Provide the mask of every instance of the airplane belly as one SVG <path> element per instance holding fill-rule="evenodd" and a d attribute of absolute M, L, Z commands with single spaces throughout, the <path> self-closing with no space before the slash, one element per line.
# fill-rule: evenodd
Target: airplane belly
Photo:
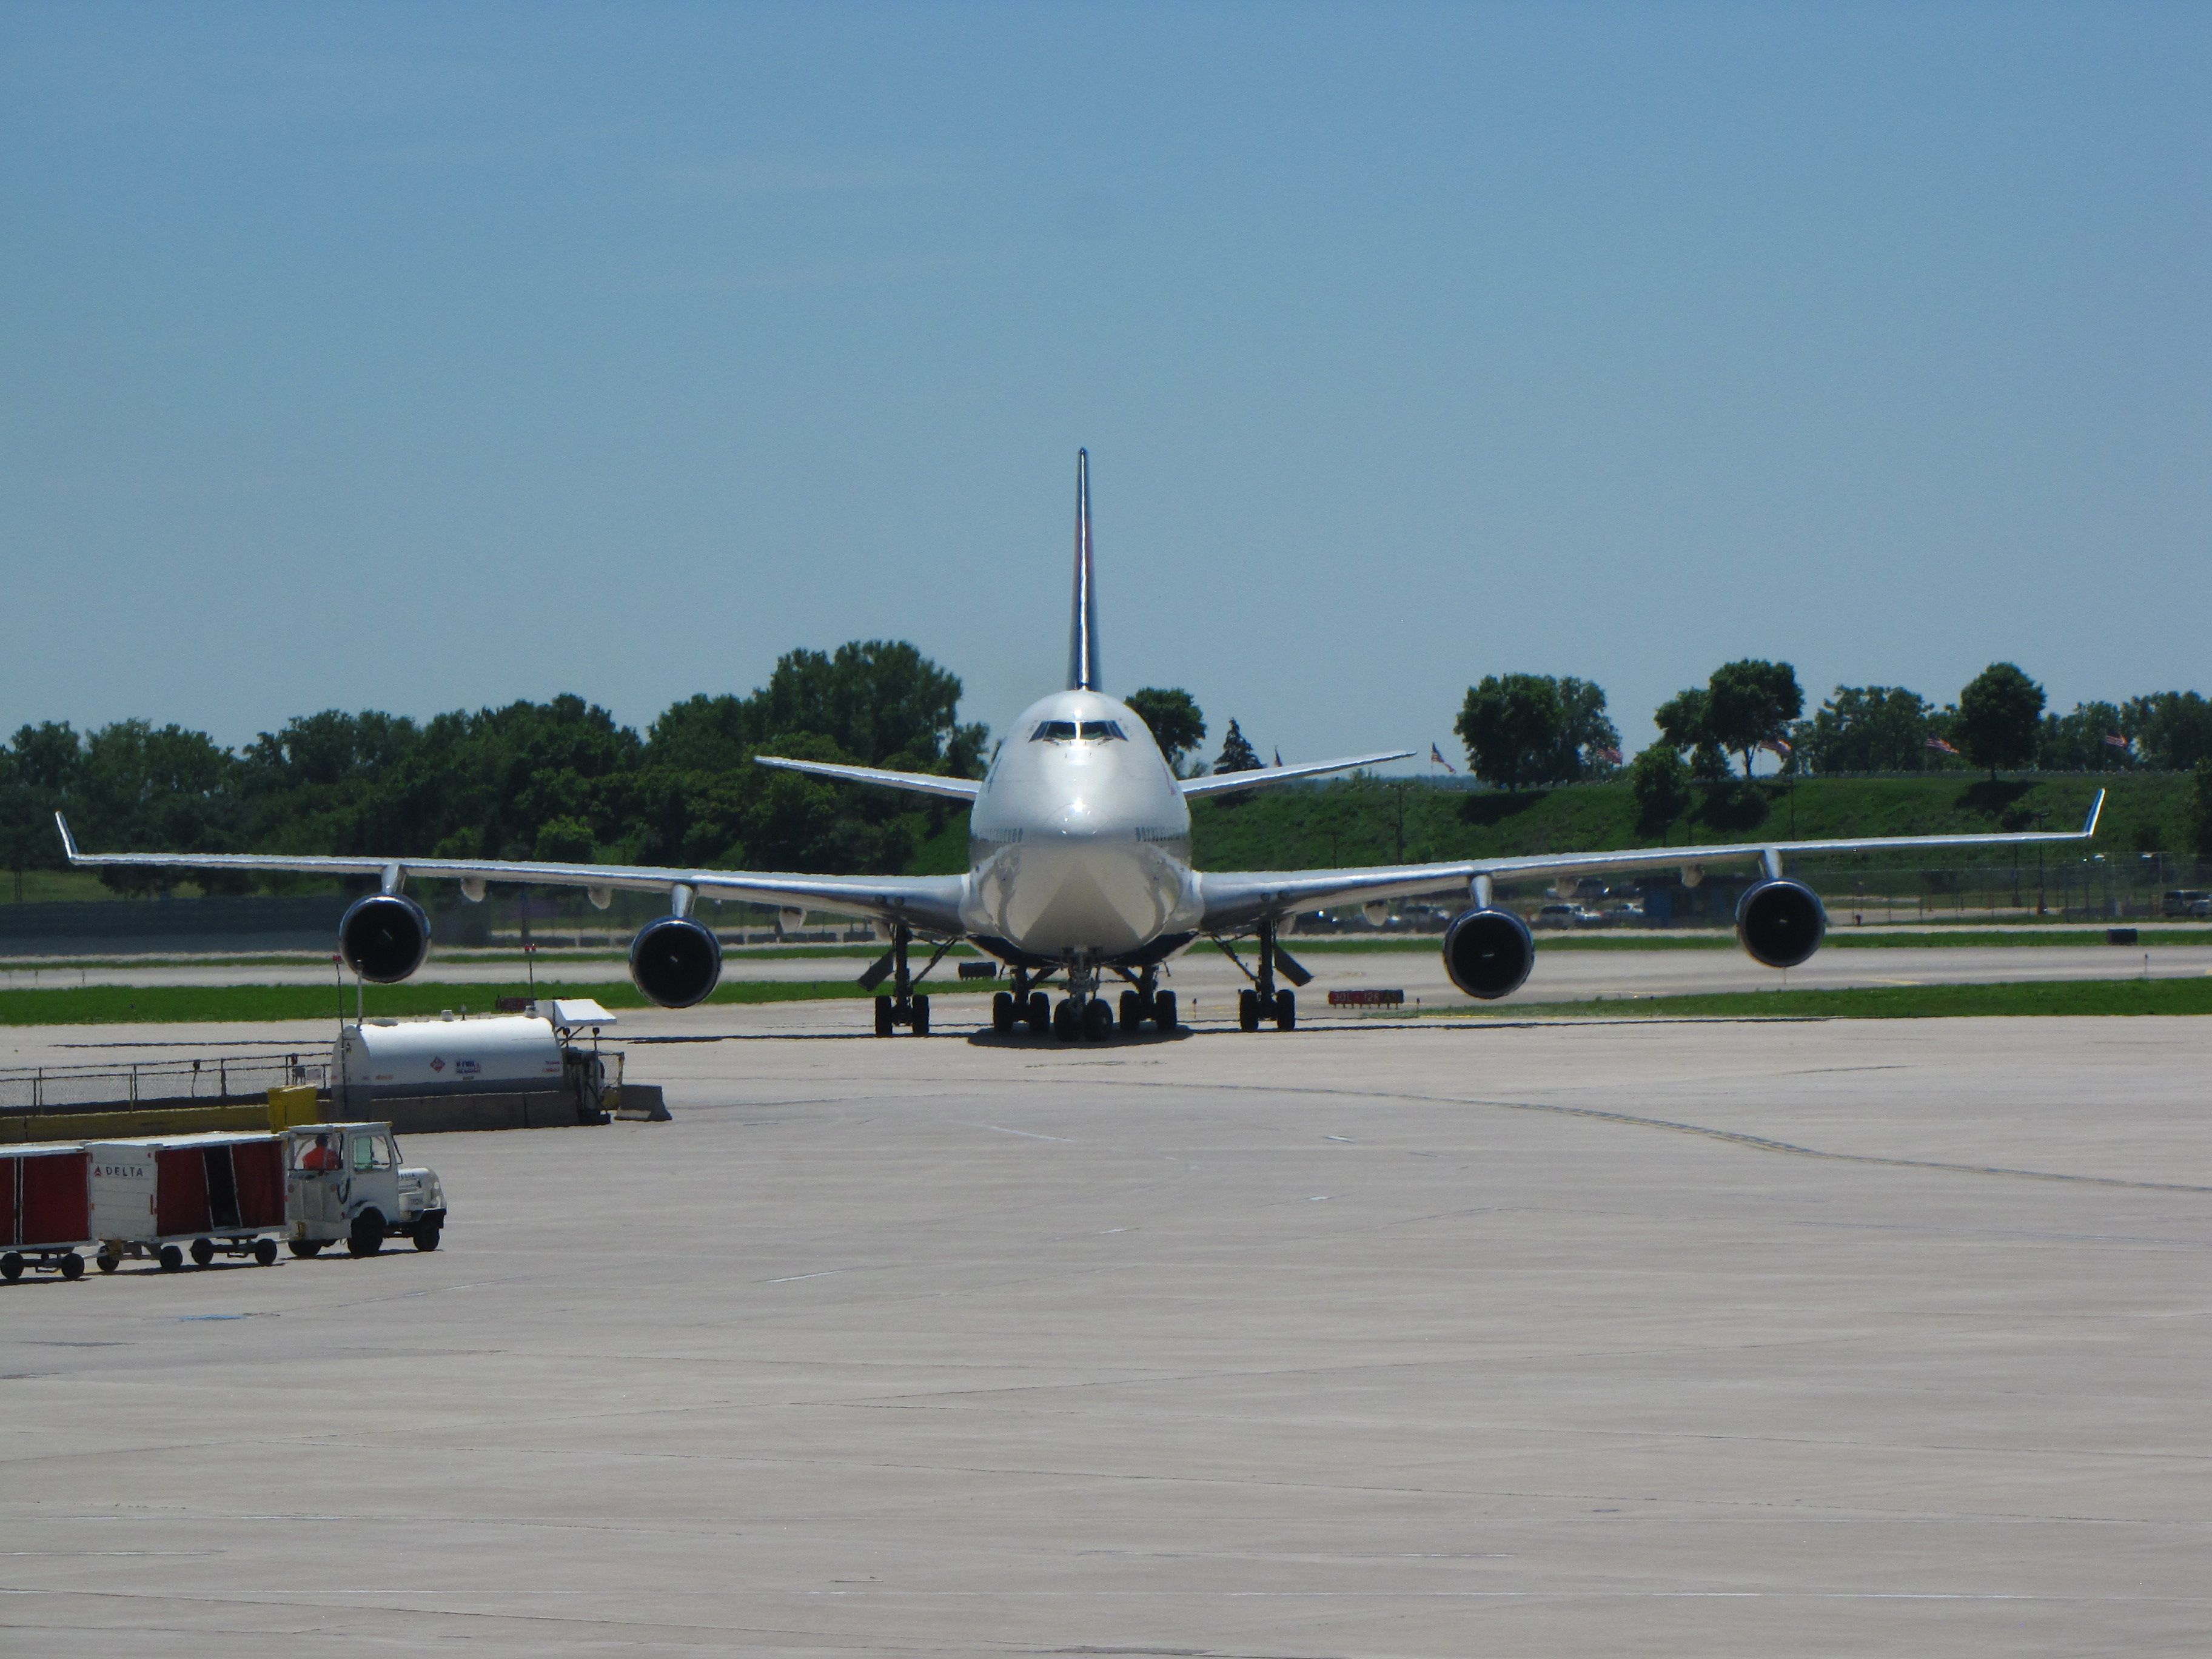
<path fill-rule="evenodd" d="M 1049 957 L 1114 957 L 1137 951 L 1164 932 L 1177 909 L 1182 887 L 1182 869 L 1156 846 L 1136 842 L 1052 844 L 1035 840 L 994 857 L 976 885 L 995 933 L 1023 951 Z"/>

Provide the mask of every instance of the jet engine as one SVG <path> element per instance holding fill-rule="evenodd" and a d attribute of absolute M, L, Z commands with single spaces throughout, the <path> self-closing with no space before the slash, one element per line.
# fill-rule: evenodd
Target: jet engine
<path fill-rule="evenodd" d="M 1517 915 L 1494 908 L 1463 911 L 1449 925 L 1443 936 L 1443 954 L 1448 974 L 1455 984 L 1468 995 L 1486 1000 L 1505 997 L 1525 982 L 1532 969 L 1535 944 L 1526 925 Z"/>
<path fill-rule="evenodd" d="M 1735 927 L 1740 942 L 1749 955 L 1764 964 L 1782 969 L 1796 966 L 1810 957 L 1823 942 L 1826 921 L 1824 908 L 1815 893 L 1799 882 L 1775 878 L 1758 883 L 1744 891 L 1736 908 Z"/>
<path fill-rule="evenodd" d="M 397 893 L 376 893 L 360 898 L 344 913 L 339 927 L 340 952 L 345 964 L 370 983 L 390 984 L 406 980 L 419 969 L 426 957 L 430 939 L 430 923 L 424 911 L 412 900 Z"/>
<path fill-rule="evenodd" d="M 703 1001 L 717 986 L 722 965 L 722 951 L 718 938 L 709 928 L 690 918 L 670 915 L 652 922 L 635 935 L 629 963 L 635 984 L 653 1002 L 665 1007 L 686 1008 Z"/>

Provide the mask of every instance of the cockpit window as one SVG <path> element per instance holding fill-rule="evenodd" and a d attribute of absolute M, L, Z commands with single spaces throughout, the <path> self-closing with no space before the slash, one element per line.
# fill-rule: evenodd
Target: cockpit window
<path fill-rule="evenodd" d="M 1031 741 L 1050 741 L 1054 742 L 1127 740 L 1118 722 L 1109 720 L 1091 721 L 1047 720 L 1040 723 L 1033 732 Z"/>

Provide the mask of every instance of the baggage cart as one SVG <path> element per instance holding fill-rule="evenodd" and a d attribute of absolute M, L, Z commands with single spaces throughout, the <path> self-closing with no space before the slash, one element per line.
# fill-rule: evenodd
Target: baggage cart
<path fill-rule="evenodd" d="M 57 1273 L 72 1281 L 82 1274 L 85 1261 L 78 1250 L 93 1243 L 90 1199 L 90 1158 L 82 1143 L 40 1143 L 0 1146 L 0 1279 L 14 1284 L 27 1269 Z"/>
<path fill-rule="evenodd" d="M 202 1133 L 90 1143 L 92 1235 L 100 1243 L 95 1261 L 103 1273 L 113 1273 L 124 1259 L 152 1259 L 165 1271 L 177 1270 L 188 1253 L 196 1265 L 205 1266 L 218 1254 L 248 1257 L 264 1266 L 274 1262 L 287 1223 L 281 1137 L 265 1131 Z"/>

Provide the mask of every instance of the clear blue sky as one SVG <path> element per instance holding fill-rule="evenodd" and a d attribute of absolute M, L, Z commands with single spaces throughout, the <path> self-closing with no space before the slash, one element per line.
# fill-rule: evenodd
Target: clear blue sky
<path fill-rule="evenodd" d="M 1942 701 L 1993 657 L 2019 660 L 2060 703 L 2182 685 L 2212 690 L 2212 9 L 2203 6 L 9 6 L 0 17 L 0 721 L 173 718 L 233 742 L 324 706 L 429 712 L 575 690 L 641 726 L 677 697 L 755 686 L 790 646 L 903 635 L 965 677 L 968 714 L 997 727 L 1063 676 L 1074 450 L 1091 450 L 1109 689 L 1179 684 L 1285 758 L 1441 741 L 1471 679 L 1516 669 L 1596 678 L 1633 749 L 1656 702 L 1735 655 L 1787 657 L 1815 700 L 1833 683 L 1903 683 Z"/>

